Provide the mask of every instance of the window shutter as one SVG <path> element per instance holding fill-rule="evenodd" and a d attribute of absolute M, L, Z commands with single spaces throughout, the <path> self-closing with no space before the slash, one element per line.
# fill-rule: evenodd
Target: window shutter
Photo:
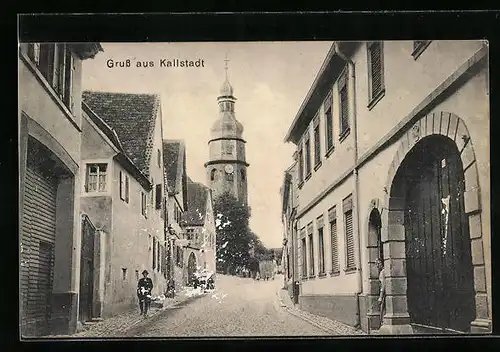
<path fill-rule="evenodd" d="M 75 61 L 71 52 L 68 47 L 67 49 L 67 71 L 66 69 L 67 74 L 65 86 L 65 98 L 67 105 L 71 112 L 75 111 L 74 110 L 74 99 L 72 90 L 73 86 L 73 76 L 74 78 L 76 68 L 75 67 Z"/>
<path fill-rule="evenodd" d="M 370 49 L 371 76 L 372 83 L 371 87 L 372 93 L 372 98 L 382 90 L 382 73 L 381 50 L 381 44 L 378 42 L 371 44 Z"/>
<path fill-rule="evenodd" d="M 125 175 L 125 199 L 128 204 L 129 202 L 129 179 L 128 175 Z"/>
<path fill-rule="evenodd" d="M 155 269 L 156 265 L 156 239 L 157 238 L 153 237 L 153 249 L 152 254 L 153 252 L 153 256 L 152 260 L 153 258 L 152 266 L 153 270 Z"/>
<path fill-rule="evenodd" d="M 124 200 L 124 185 L 123 174 L 121 170 L 119 173 L 120 191 L 119 189 L 120 199 Z"/>
<path fill-rule="evenodd" d="M 345 223 L 346 245 L 346 269 L 354 269 L 356 265 L 355 264 L 354 238 L 353 233 L 353 225 L 352 210 L 348 210 L 345 214 Z"/>
<path fill-rule="evenodd" d="M 341 112 L 340 110 L 341 118 L 341 133 L 347 130 L 348 126 L 348 120 L 349 122 L 348 115 L 349 111 L 348 102 L 348 98 L 347 87 L 345 86 L 341 89 L 340 94 L 340 98 Z"/>
<path fill-rule="evenodd" d="M 331 236 L 332 264 L 332 273 L 337 273 L 340 271 L 339 264 L 338 244 L 337 231 L 337 223 L 335 218 L 334 218 L 330 220 L 330 232 Z"/>
<path fill-rule="evenodd" d="M 156 187 L 156 209 L 161 209 L 162 207 L 162 186 L 161 184 L 157 184 Z"/>
<path fill-rule="evenodd" d="M 332 94 L 331 90 L 330 90 L 327 95 L 326 99 L 324 100 L 323 107 L 325 112 L 331 107 L 332 103 Z"/>

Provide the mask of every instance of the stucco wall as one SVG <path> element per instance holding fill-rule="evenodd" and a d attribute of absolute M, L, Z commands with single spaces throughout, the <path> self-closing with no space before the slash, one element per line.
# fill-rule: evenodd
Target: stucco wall
<path fill-rule="evenodd" d="M 490 224 L 490 215 L 489 142 L 489 100 L 487 92 L 487 72 L 484 70 L 469 80 L 452 95 L 436 106 L 431 112 L 439 113 L 443 111 L 455 114 L 463 120 L 467 127 L 474 149 L 479 177 L 482 210 L 481 215 L 484 251 L 487 279 L 487 288 L 491 298 L 491 272 L 490 268 L 491 258 L 490 239 L 491 235 Z M 362 248 L 362 262 L 365 266 L 369 258 L 366 250 L 367 228 L 371 200 L 377 198 L 381 201 L 380 210 L 388 207 L 384 202 L 385 197 L 384 186 L 389 190 L 390 185 L 386 184 L 390 165 L 397 152 L 400 144 L 399 140 L 380 152 L 372 159 L 361 167 L 359 171 L 360 187 L 360 217 Z M 363 269 L 363 277 L 365 288 L 368 281 L 368 271 Z M 391 110 L 386 116 L 390 119 L 398 118 Z M 414 107 L 408 106 L 409 111 Z"/>
<path fill-rule="evenodd" d="M 413 41 L 387 41 L 383 42 L 384 52 L 384 71 L 385 95 L 370 111 L 367 107 L 368 103 L 368 72 L 366 44 L 362 43 L 352 59 L 356 66 L 356 92 L 359 156 L 361 156 L 374 145 L 400 121 L 432 91 L 482 47 L 482 41 L 439 41 L 432 41 L 422 54 L 415 60 L 412 55 L 413 47 Z"/>
<path fill-rule="evenodd" d="M 323 104 L 319 110 L 319 126 L 320 130 L 321 160 L 322 165 L 315 172 L 314 152 L 315 154 L 314 137 L 314 125 L 312 120 L 308 126 L 308 130 L 304 134 L 308 133 L 310 138 L 311 158 L 311 176 L 298 191 L 299 203 L 300 201 L 299 212 L 302 207 L 306 206 L 321 192 L 342 175 L 354 164 L 354 137 L 352 129 L 352 121 L 353 109 L 350 107 L 350 122 L 351 132 L 341 141 L 339 140 L 340 128 L 339 102 L 338 87 L 337 82 L 331 82 L 332 96 L 333 142 L 334 149 L 328 157 L 326 157 L 326 124 Z M 303 155 L 304 161 L 304 180 L 306 177 L 305 148 Z"/>
<path fill-rule="evenodd" d="M 153 236 L 161 237 L 163 225 L 159 228 L 154 219 L 144 217 L 141 213 L 141 197 L 140 192 L 144 190 L 136 180 L 129 175 L 129 204 L 119 198 L 119 171 L 126 173 L 117 162 L 113 162 L 113 200 L 113 227 L 111 235 L 109 270 L 110 281 L 107 282 L 105 312 L 116 312 L 137 303 L 136 288 L 138 278 L 135 271 L 141 276 L 141 272 L 145 269 L 149 272 L 154 284 L 153 295 L 158 295 L 164 292 L 165 278 L 152 270 L 152 258 Z M 127 268 L 125 280 L 123 278 L 123 268 Z"/>
<path fill-rule="evenodd" d="M 325 253 L 325 270 L 327 274 L 325 277 L 310 279 L 302 281 L 301 294 L 309 295 L 312 294 L 343 294 L 357 292 L 358 279 L 357 278 L 358 272 L 344 273 L 345 263 L 345 236 L 344 223 L 342 209 L 342 201 L 354 191 L 354 184 L 351 176 L 345 182 L 341 184 L 324 198 L 314 207 L 299 219 L 299 230 L 312 221 L 313 223 L 313 235 L 315 266 L 315 274 L 318 275 L 318 234 L 316 224 L 316 218 L 323 214 L 324 222 L 324 228 L 323 233 Z M 340 275 L 331 277 L 329 273 L 332 269 L 331 256 L 331 236 L 328 218 L 328 211 L 332 206 L 336 206 L 337 210 L 337 230 L 338 248 L 340 268 Z M 295 245 L 299 248 L 301 239 L 298 237 L 298 241 Z M 307 253 L 309 254 L 309 244 L 307 239 Z M 301 263 L 299 266 L 299 274 L 301 271 Z M 307 258 L 307 266 L 309 262 L 309 256 Z"/>
<path fill-rule="evenodd" d="M 20 110 L 24 111 L 28 116 L 39 124 L 58 141 L 77 164 L 79 162 L 80 148 L 80 133 L 79 129 L 81 125 L 81 82 L 81 60 L 75 60 L 75 68 L 73 86 L 73 93 L 75 104 L 74 112 L 70 113 L 61 101 L 56 95 L 54 91 L 49 85 L 45 78 L 38 72 L 34 71 L 34 66 L 25 55 L 26 49 L 25 45 L 21 45 L 22 57 L 19 61 L 19 85 L 18 98 Z M 75 125 L 69 121 L 74 120 Z"/>

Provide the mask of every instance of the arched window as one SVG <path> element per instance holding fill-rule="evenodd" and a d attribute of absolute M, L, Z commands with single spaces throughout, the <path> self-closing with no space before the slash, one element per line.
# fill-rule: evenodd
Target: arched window
<path fill-rule="evenodd" d="M 211 172 L 211 173 L 210 177 L 211 181 L 215 181 L 217 178 L 217 171 L 216 169 L 212 169 Z"/>
<path fill-rule="evenodd" d="M 246 173 L 245 175 L 245 170 L 243 169 L 240 170 L 241 180 L 244 181 L 245 181 Z"/>

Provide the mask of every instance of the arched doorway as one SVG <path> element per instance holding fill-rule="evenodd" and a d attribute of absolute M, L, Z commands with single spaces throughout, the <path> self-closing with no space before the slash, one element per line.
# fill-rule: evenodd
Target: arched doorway
<path fill-rule="evenodd" d="M 188 259 L 188 276 L 187 280 L 188 286 L 192 286 L 194 277 L 193 276 L 195 272 L 197 267 L 196 258 L 195 254 L 192 252 L 191 252 Z"/>
<path fill-rule="evenodd" d="M 369 287 L 368 292 L 369 292 L 368 299 L 370 303 L 368 307 L 368 322 L 370 331 L 379 329 L 381 324 L 378 300 L 380 291 L 379 272 L 376 262 L 379 259 L 384 260 L 382 237 L 381 239 L 381 216 L 378 207 L 378 200 L 373 199 L 370 206 L 371 210 L 368 217 L 367 242 L 368 255 L 369 277 L 368 283 Z"/>
<path fill-rule="evenodd" d="M 434 134 L 422 139 L 407 153 L 396 174 L 391 189 L 391 196 L 399 199 L 403 206 L 401 219 L 404 229 L 406 268 L 408 313 L 413 324 L 463 331 L 468 331 L 471 323 L 476 317 L 475 307 L 474 274 L 471 252 L 468 218 L 464 209 L 465 182 L 461 157 L 454 141 L 442 135 Z"/>

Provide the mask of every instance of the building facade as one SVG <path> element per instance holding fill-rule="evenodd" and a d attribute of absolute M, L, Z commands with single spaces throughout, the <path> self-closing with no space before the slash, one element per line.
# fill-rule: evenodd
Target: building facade
<path fill-rule="evenodd" d="M 299 236 L 297 244 L 301 279 L 300 305 L 304 309 L 333 318 L 368 331 L 378 330 L 383 334 L 399 334 L 433 330 L 483 332 L 491 331 L 491 289 L 489 143 L 489 123 L 488 48 L 483 41 L 388 41 L 384 42 L 350 42 L 334 43 L 286 137 L 297 145 L 299 198 L 297 213 Z M 379 322 L 377 257 L 383 260 L 386 279 L 386 311 L 383 321 Z"/>
<path fill-rule="evenodd" d="M 73 44 L 55 43 L 22 43 L 19 48 L 19 135 L 20 195 L 19 199 L 20 257 L 20 324 L 22 336 L 33 336 L 57 333 L 71 333 L 76 330 L 78 311 L 79 277 L 81 228 L 79 215 L 80 165 L 80 151 L 82 122 L 81 93 L 82 61 L 94 57 L 102 48 L 98 43 Z"/>
<path fill-rule="evenodd" d="M 154 283 L 153 296 L 163 295 L 166 287 L 166 267 L 163 254 L 165 250 L 163 243 L 164 236 L 162 130 L 162 118 L 159 97 L 155 95 L 96 92 L 85 91 L 83 95 L 86 120 L 81 154 L 82 164 L 81 211 L 95 229 L 96 235 L 94 240 L 84 241 L 87 245 L 82 247 L 82 277 L 86 279 L 87 294 L 85 302 L 88 308 L 87 319 L 112 316 L 137 305 L 137 282 L 146 269 Z M 83 303 L 80 310 L 85 313 Z"/>
<path fill-rule="evenodd" d="M 182 214 L 188 210 L 188 206 L 186 160 L 186 150 L 184 142 L 180 140 L 163 140 L 163 154 L 165 169 L 165 191 L 167 196 L 165 200 L 166 217 L 165 230 L 165 238 L 167 250 L 167 279 L 174 285 L 177 293 L 187 284 L 186 263 L 187 258 L 185 253 L 188 242 L 185 237 L 185 232 L 181 225 Z"/>
<path fill-rule="evenodd" d="M 285 172 L 282 189 L 282 213 L 283 235 L 283 246 L 282 267 L 284 278 L 284 286 L 287 290 L 294 303 L 298 303 L 299 287 L 297 284 L 299 279 L 298 274 L 297 247 L 297 222 L 295 218 L 298 201 L 297 184 L 296 182 L 297 164 L 295 161 Z"/>
<path fill-rule="evenodd" d="M 243 130 L 243 126 L 235 117 L 235 107 L 236 97 L 234 96 L 233 89 L 227 78 L 222 85 L 218 99 L 219 111 L 219 118 L 213 125 L 211 129 L 211 138 L 208 143 L 209 147 L 209 161 L 205 163 L 207 183 L 212 190 L 215 198 L 226 192 L 232 193 L 238 200 L 244 204 L 248 204 L 247 183 L 247 169 L 249 165 L 246 161 L 245 145 L 246 141 L 242 138 Z"/>
<path fill-rule="evenodd" d="M 193 275 L 195 271 L 204 270 L 215 273 L 216 271 L 216 235 L 215 220 L 213 211 L 212 194 L 211 190 L 203 184 L 188 179 L 188 211 L 183 213 L 181 219 L 181 225 L 184 229 L 186 234 L 186 238 L 189 242 L 187 246 L 186 256 L 187 280 L 188 285 L 192 283 Z"/>

